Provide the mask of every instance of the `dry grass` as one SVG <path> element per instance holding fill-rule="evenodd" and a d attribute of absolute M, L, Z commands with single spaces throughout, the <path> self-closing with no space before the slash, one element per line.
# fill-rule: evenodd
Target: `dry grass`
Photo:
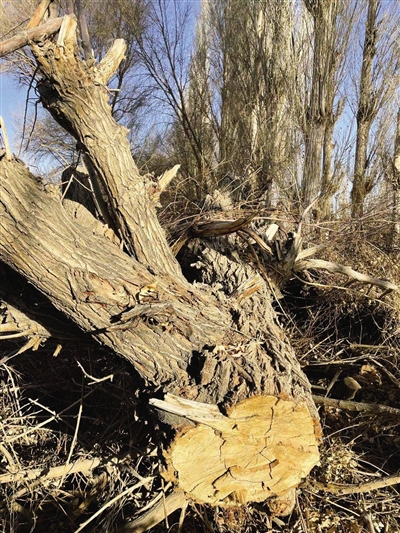
<path fill-rule="evenodd" d="M 2 398 L 1 446 L 4 457 L 0 476 L 3 501 L 1 512 L 2 532 L 39 531 L 76 531 L 78 527 L 116 495 L 122 496 L 112 506 L 104 510 L 86 530 L 112 531 L 113 523 L 127 512 L 133 514 L 144 498 L 158 488 L 154 473 L 158 466 L 156 433 L 148 433 L 149 421 L 140 414 L 141 407 L 137 392 L 139 383 L 124 361 L 94 346 L 66 346 L 57 357 L 53 357 L 53 348 L 50 343 L 37 352 L 20 354 L 1 366 Z M 65 466 L 64 471 L 54 470 L 58 466 Z M 103 381 L 95 381 L 108 376 L 113 376 Z M 27 479 L 30 472 L 34 479 Z M 135 490 L 128 490 L 139 483 Z M 68 473 L 75 467 L 76 473 Z"/>
<path fill-rule="evenodd" d="M 400 302 L 398 292 L 382 297 L 382 290 L 357 283 L 349 284 L 347 278 L 324 272 L 310 272 L 305 284 L 294 278 L 287 288 L 284 302 L 293 344 L 316 394 L 341 399 L 351 398 L 353 392 L 346 384 L 350 377 L 361 386 L 353 399 L 358 402 L 398 407 L 400 403 Z M 400 531 L 399 486 L 359 494 L 355 486 L 398 473 L 400 465 L 399 445 L 400 439 L 400 419 L 389 416 L 378 416 L 320 407 L 324 438 L 322 449 L 321 466 L 313 471 L 299 498 L 303 516 L 303 523 L 298 531 L 338 533 L 373 533 Z M 362 229 L 338 223 L 325 226 L 321 242 L 329 236 L 327 246 L 319 255 L 325 259 L 350 266 L 358 271 L 380 278 L 389 279 L 400 286 L 400 272 L 397 259 L 390 251 L 390 223 L 376 213 L 374 217 L 366 217 Z M 313 479 L 324 484 L 335 483 L 354 485 L 354 493 L 350 495 L 327 494 L 313 489 Z"/>

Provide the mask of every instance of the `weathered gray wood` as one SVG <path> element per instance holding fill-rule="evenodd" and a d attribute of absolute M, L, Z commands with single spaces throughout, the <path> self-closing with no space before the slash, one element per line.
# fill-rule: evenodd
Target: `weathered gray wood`
<path fill-rule="evenodd" d="M 2 181 L 0 188 L 0 258 L 23 275 L 51 300 L 54 305 L 83 329 L 131 361 L 142 376 L 155 383 L 177 380 L 187 383 L 185 372 L 193 350 L 201 350 L 204 344 L 221 342 L 221 333 L 217 327 L 227 323 L 226 316 L 208 301 L 191 289 L 189 285 L 178 285 L 172 277 L 163 278 L 151 275 L 144 266 L 128 256 L 104 236 L 97 235 L 72 220 L 62 207 L 58 198 L 44 191 L 40 181 L 32 175 L 22 163 L 17 161 L 8 162 L 4 157 L 0 162 Z M 149 303 L 166 302 L 171 306 L 166 316 L 162 318 L 163 325 L 146 323 L 151 314 L 147 311 L 128 327 L 117 329 L 114 322 L 124 310 L 145 304 L 146 299 Z M 157 287 L 152 291 L 155 281 Z"/>

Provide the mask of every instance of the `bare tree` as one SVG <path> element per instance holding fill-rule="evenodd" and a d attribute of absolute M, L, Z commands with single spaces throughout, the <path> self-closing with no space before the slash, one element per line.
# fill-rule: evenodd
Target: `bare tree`
<path fill-rule="evenodd" d="M 191 34 L 194 18 L 194 14 L 190 5 L 175 1 L 171 3 L 164 0 L 155 0 L 147 5 L 148 24 L 143 34 L 138 36 L 137 40 L 141 62 L 145 70 L 147 82 L 152 89 L 153 97 L 158 103 L 158 116 L 166 120 L 170 117 L 169 122 L 178 126 L 191 150 L 191 154 L 195 162 L 196 177 L 201 177 L 210 171 L 212 164 L 209 160 L 209 149 L 208 134 L 204 135 L 204 119 L 198 121 L 196 111 L 196 105 L 204 106 L 203 99 L 207 97 L 204 84 L 200 79 L 200 50 L 197 59 L 191 62 Z M 201 47 L 201 35 L 197 41 Z M 192 79 L 192 91 L 190 88 Z M 197 99 L 201 94 L 201 100 Z M 200 186 L 201 178 L 198 182 Z"/>
<path fill-rule="evenodd" d="M 374 185 L 374 176 L 368 173 L 369 162 L 373 159 L 368 156 L 369 137 L 372 124 L 385 101 L 392 95 L 398 84 L 400 64 L 398 60 L 398 25 L 394 20 L 390 21 L 388 11 L 383 18 L 381 12 L 382 4 L 381 0 L 369 0 L 364 33 L 364 39 L 358 95 L 356 149 L 355 153 L 353 185 L 351 194 L 352 206 L 352 218 L 362 217 L 365 198 Z"/>
<path fill-rule="evenodd" d="M 213 168 L 217 162 L 216 157 L 216 135 L 212 118 L 213 114 L 212 105 L 213 96 L 210 81 L 210 5 L 208 0 L 204 0 L 201 5 L 201 9 L 196 24 L 194 42 L 194 48 L 189 65 L 188 84 L 185 95 L 187 113 L 192 124 L 191 128 L 199 140 L 198 144 L 201 148 L 202 167 L 199 167 L 198 162 L 182 124 L 182 118 L 175 122 L 175 126 L 172 131 L 174 149 L 177 157 L 183 164 L 183 170 L 201 185 L 198 189 L 199 194 L 204 194 L 213 189 Z"/>
<path fill-rule="evenodd" d="M 332 214 L 332 204 L 333 198 L 343 184 L 344 173 L 342 164 L 339 160 L 334 148 L 337 141 L 335 137 L 335 128 L 342 114 L 347 102 L 346 90 L 342 92 L 346 85 L 350 47 L 354 42 L 354 29 L 359 10 L 356 3 L 339 2 L 335 23 L 335 39 L 333 45 L 333 64 L 334 76 L 326 86 L 326 116 L 323 149 L 320 197 L 316 207 L 317 217 L 321 220 L 328 220 Z"/>
<path fill-rule="evenodd" d="M 219 173 L 241 179 L 247 186 L 246 194 L 268 191 L 273 180 L 280 181 L 291 166 L 292 152 L 292 116 L 289 96 L 294 85 L 295 73 L 292 42 L 294 19 L 291 2 L 260 1 L 242 2 L 228 2 L 221 0 L 212 4 L 210 30 L 212 34 L 211 59 L 211 83 L 218 112 L 214 113 L 218 142 Z"/>

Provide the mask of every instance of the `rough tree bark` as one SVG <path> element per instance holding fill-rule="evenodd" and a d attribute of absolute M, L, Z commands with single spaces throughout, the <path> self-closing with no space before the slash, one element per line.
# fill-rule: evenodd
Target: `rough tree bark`
<path fill-rule="evenodd" d="M 57 38 L 31 45 L 41 78 L 37 86 L 43 105 L 75 139 L 93 167 L 106 197 L 112 220 L 123 242 L 123 249 L 110 239 L 71 217 L 52 188 L 47 189 L 19 160 L 0 157 L 0 260 L 21 274 L 47 297 L 57 309 L 96 339 L 130 361 L 143 380 L 149 395 L 157 387 L 166 393 L 165 401 L 151 401 L 167 422 L 180 429 L 167 452 L 165 477 L 170 478 L 191 499 L 216 505 L 234 505 L 276 497 L 278 502 L 277 514 L 288 514 L 294 504 L 293 491 L 318 461 L 319 422 L 309 385 L 289 343 L 277 321 L 272 307 L 270 286 L 248 266 L 240 263 L 234 255 L 229 259 L 212 243 L 197 243 L 201 259 L 196 265 L 203 274 L 203 284 L 199 287 L 188 283 L 169 247 L 156 215 L 154 183 L 141 176 L 131 156 L 126 130 L 112 119 L 108 99 L 107 82 L 123 58 L 124 46 L 122 40 L 117 41 L 99 65 L 93 65 L 79 60 L 71 17 L 65 17 Z M 199 468 L 189 468 L 195 459 Z"/>

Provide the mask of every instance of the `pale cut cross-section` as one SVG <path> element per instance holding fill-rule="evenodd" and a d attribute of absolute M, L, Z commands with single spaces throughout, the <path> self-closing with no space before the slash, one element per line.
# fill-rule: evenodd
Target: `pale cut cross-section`
<path fill-rule="evenodd" d="M 286 497 L 287 493 L 297 487 L 319 461 L 318 442 L 319 427 L 306 406 L 290 400 L 284 400 L 271 396 L 256 396 L 245 400 L 232 407 L 226 416 L 222 415 L 215 406 L 190 401 L 168 395 L 164 402 L 156 399 L 152 405 L 194 421 L 197 425 L 178 434 L 166 454 L 167 466 L 165 477 L 172 481 L 190 497 L 199 502 L 225 506 L 264 501 L 272 497 Z"/>

